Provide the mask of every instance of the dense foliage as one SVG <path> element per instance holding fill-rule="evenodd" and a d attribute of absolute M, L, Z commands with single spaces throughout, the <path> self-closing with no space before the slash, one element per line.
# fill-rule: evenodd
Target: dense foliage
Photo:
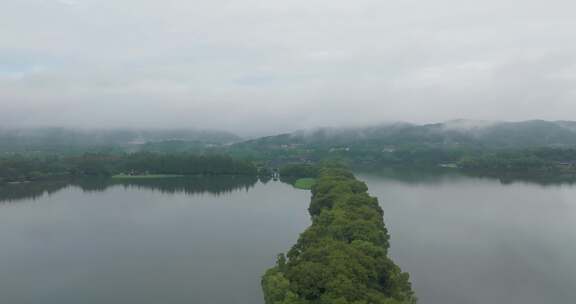
<path fill-rule="evenodd" d="M 313 171 L 315 166 L 307 164 L 291 164 L 304 161 L 308 163 L 319 163 L 323 160 L 331 160 L 342 161 L 359 168 L 384 167 L 448 167 L 496 173 L 528 171 L 541 173 L 546 172 L 569 172 L 576 173 L 576 148 L 566 147 L 536 147 L 532 148 L 500 149 L 453 147 L 435 147 L 422 145 L 370 148 L 360 145 L 343 149 L 327 148 L 284 148 L 275 146 L 261 147 L 260 151 L 270 150 L 270 159 L 276 162 L 289 164 L 279 167 L 282 178 L 299 177 L 314 177 L 317 173 Z M 282 154 L 276 151 L 282 149 Z"/>
<path fill-rule="evenodd" d="M 538 120 L 518 122 L 489 122 L 458 120 L 442 123 L 418 125 L 406 123 L 399 123 L 359 128 L 322 128 L 314 130 L 296 132 L 261 138 L 236 144 L 239 149 L 248 149 L 252 147 L 279 147 L 287 149 L 332 149 L 332 151 L 358 148 L 368 150 L 417 145 L 438 148 L 459 148 L 466 147 L 488 149 L 498 149 L 505 148 L 510 149 L 551 146 L 562 147 L 576 146 L 576 122 L 561 121 L 546 121 Z"/>
<path fill-rule="evenodd" d="M 279 255 L 276 267 L 267 271 L 263 278 L 262 283 L 266 304 L 369 304 L 416 303 L 408 276 L 388 257 L 389 237 L 383 221 L 383 212 L 375 198 L 368 195 L 366 185 L 358 180 L 348 171 L 336 168 L 321 169 L 317 181 L 312 190 L 312 199 L 309 210 L 312 217 L 312 224 L 300 237 L 298 241 L 286 255 Z"/>
<path fill-rule="evenodd" d="M 510 123 L 492 123 L 461 120 L 437 124 L 415 125 L 402 123 L 362 128 L 326 128 L 305 132 L 297 132 L 261 138 L 232 145 L 227 152 L 233 155 L 272 160 L 277 163 L 310 162 L 315 163 L 321 160 L 342 160 L 358 166 L 394 166 L 427 167 L 459 163 L 463 167 L 470 169 L 483 168 L 487 170 L 515 170 L 529 168 L 537 170 L 548 169 L 557 169 L 567 162 L 576 162 L 576 122 L 548 121 L 530 121 Z"/>
<path fill-rule="evenodd" d="M 81 156 L 73 157 L 56 156 L 46 157 L 36 157 L 12 156 L 0 158 L 0 182 L 36 180 L 69 176 L 109 176 L 120 173 L 129 174 L 168 174 L 191 175 L 256 175 L 256 168 L 252 163 L 222 155 L 211 155 L 174 154 L 168 155 L 146 153 L 124 154 L 120 155 L 93 153 L 89 153 Z"/>

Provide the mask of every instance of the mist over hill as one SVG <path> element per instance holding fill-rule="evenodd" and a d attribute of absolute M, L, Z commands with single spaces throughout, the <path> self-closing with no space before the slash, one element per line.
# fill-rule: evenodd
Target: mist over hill
<path fill-rule="evenodd" d="M 402 122 L 383 124 L 365 127 L 341 127 L 319 128 L 246 140 L 230 132 L 211 130 L 189 129 L 103 129 L 39 128 L 18 129 L 14 128 L 0 128 L 0 152 L 84 152 L 107 148 L 127 152 L 147 151 L 160 152 L 179 152 L 202 151 L 208 148 L 219 148 L 223 151 L 235 151 L 243 149 L 288 149 L 293 148 L 328 149 L 382 150 L 416 146 L 434 148 L 512 149 L 518 149 L 536 147 L 576 147 L 576 121 L 553 121 L 535 120 L 516 122 L 482 121 L 470 120 L 453 120 L 446 122 L 420 125 Z M 231 145 L 231 149 L 226 148 Z"/>
<path fill-rule="evenodd" d="M 180 147 L 185 148 L 228 144 L 239 141 L 240 137 L 229 132 L 209 130 L 180 129 L 77 129 L 53 127 L 49 128 L 29 128 L 25 129 L 7 128 L 0 128 L 0 152 L 18 152 L 45 151 L 61 152 L 84 151 L 101 148 L 121 148 L 130 151 L 151 148 L 161 149 L 168 146 L 173 149 Z"/>
<path fill-rule="evenodd" d="M 516 122 L 509 122 L 462 120 L 454 120 L 441 123 L 419 125 L 408 123 L 397 123 L 385 124 L 367 127 L 331 128 L 322 128 L 297 131 L 292 133 L 266 137 L 238 144 L 246 146 L 266 146 L 271 147 L 281 145 L 301 145 L 311 147 L 341 147 L 384 148 L 398 146 L 414 145 L 445 148 L 458 147 L 487 148 L 495 149 L 504 148 L 553 147 L 569 147 L 576 146 L 576 121 L 553 121 L 535 120 Z"/>

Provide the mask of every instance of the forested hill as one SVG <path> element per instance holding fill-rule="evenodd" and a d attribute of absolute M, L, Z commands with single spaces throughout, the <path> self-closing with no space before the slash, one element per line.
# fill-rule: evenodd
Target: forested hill
<path fill-rule="evenodd" d="M 98 130 L 57 128 L 30 128 L 26 129 L 0 128 L 0 152 L 28 152 L 32 151 L 53 152 L 72 152 L 76 151 L 85 152 L 94 149 L 111 148 L 120 150 L 137 151 L 143 150 L 161 152 L 165 150 L 169 152 L 182 152 L 177 150 L 189 150 L 193 148 L 204 148 L 208 146 L 227 144 L 239 141 L 239 136 L 227 132 L 208 130 L 182 129 L 102 129 Z"/>
<path fill-rule="evenodd" d="M 184 129 L 175 130 L 115 129 L 86 130 L 78 129 L 56 128 L 14 129 L 0 127 L 0 153 L 45 152 L 57 153 L 96 152 L 115 150 L 122 152 L 135 152 L 144 151 L 162 153 L 176 153 L 199 152 L 214 149 L 224 153 L 229 152 L 238 156 L 246 155 L 257 156 L 263 152 L 277 149 L 284 150 L 313 149 L 322 151 L 352 149 L 359 151 L 385 151 L 408 147 L 446 148 L 501 149 L 519 149 L 537 147 L 576 147 L 576 121 L 549 121 L 537 120 L 518 122 L 495 122 L 458 120 L 441 123 L 421 125 L 405 123 L 384 124 L 375 126 L 358 128 L 322 128 L 277 135 L 244 141 L 237 135 L 223 131 Z"/>
<path fill-rule="evenodd" d="M 281 147 L 334 148 L 386 149 L 405 146 L 422 146 L 446 148 L 463 147 L 495 149 L 513 149 L 535 147 L 571 147 L 576 146 L 576 122 L 570 121 L 551 121 L 535 120 L 519 122 L 496 122 L 461 120 L 456 120 L 442 123 L 419 125 L 404 123 L 398 123 L 359 128 L 322 128 L 310 131 L 298 131 L 293 133 L 267 137 L 241 143 L 234 146 L 238 149 Z"/>

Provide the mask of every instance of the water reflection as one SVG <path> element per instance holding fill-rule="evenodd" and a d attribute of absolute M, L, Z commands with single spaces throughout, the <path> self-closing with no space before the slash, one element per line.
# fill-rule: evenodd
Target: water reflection
<path fill-rule="evenodd" d="M 178 193 L 182 193 L 190 195 L 202 193 L 207 193 L 218 195 L 229 193 L 238 190 L 247 190 L 253 187 L 259 179 L 252 176 L 207 176 L 203 177 L 188 177 L 178 178 L 118 180 L 107 178 L 92 178 L 71 180 L 42 181 L 25 183 L 0 185 L 0 203 L 14 202 L 31 199 L 34 200 L 51 195 L 67 187 L 78 187 L 85 192 L 102 192 L 112 187 L 118 187 L 142 189 L 149 189 L 169 194 Z"/>
<path fill-rule="evenodd" d="M 576 267 L 572 260 L 576 254 L 576 187 L 571 180 L 529 176 L 491 177 L 484 175 L 472 176 L 452 171 L 425 171 L 388 169 L 373 173 L 358 173 L 359 178 L 367 183 L 371 194 L 377 197 L 384 210 L 385 221 L 391 235 L 391 255 L 410 275 L 421 304 L 459 303 L 504 303 L 513 304 L 576 303 Z"/>
<path fill-rule="evenodd" d="M 49 195 L 57 192 L 61 190 L 67 186 L 69 182 L 61 181 L 51 181 L 47 182 L 36 182 L 13 184 L 8 184 L 0 185 L 0 202 L 15 202 L 21 200 L 30 199 L 35 200 L 40 198 L 45 195 Z"/>
<path fill-rule="evenodd" d="M 441 183 L 445 181 L 461 179 L 467 177 L 477 179 L 483 179 L 497 181 L 503 185 L 507 185 L 517 183 L 523 183 L 536 184 L 541 186 L 576 185 L 576 174 L 570 173 L 546 172 L 531 173 L 521 172 L 493 172 L 471 171 L 463 171 L 455 169 L 437 168 L 396 168 L 384 167 L 382 168 L 359 168 L 355 171 L 371 175 L 403 182 L 407 183 L 418 184 Z"/>
<path fill-rule="evenodd" d="M 71 183 L 42 183 L 11 185 L 4 198 L 19 202 L 0 204 L 0 303 L 85 304 L 117 303 L 166 304 L 202 303 L 219 304 L 263 304 L 260 283 L 263 272 L 274 264 L 275 256 L 295 243 L 299 233 L 309 225 L 309 217 L 306 211 L 310 192 L 297 190 L 288 185 L 278 182 L 260 183 L 250 177 L 205 177 L 203 178 L 126 181 L 92 180 L 75 181 Z M 24 197 L 35 197 L 36 201 L 20 200 Z"/>

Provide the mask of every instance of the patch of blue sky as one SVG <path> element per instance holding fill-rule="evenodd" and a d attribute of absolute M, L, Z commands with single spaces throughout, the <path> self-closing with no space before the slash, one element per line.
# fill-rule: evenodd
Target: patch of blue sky
<path fill-rule="evenodd" d="M 7 76 L 20 75 L 37 71 L 40 69 L 45 69 L 57 66 L 63 64 L 64 60 L 55 56 L 50 55 L 32 54 L 24 52 L 4 52 L 0 51 L 0 76 Z"/>

